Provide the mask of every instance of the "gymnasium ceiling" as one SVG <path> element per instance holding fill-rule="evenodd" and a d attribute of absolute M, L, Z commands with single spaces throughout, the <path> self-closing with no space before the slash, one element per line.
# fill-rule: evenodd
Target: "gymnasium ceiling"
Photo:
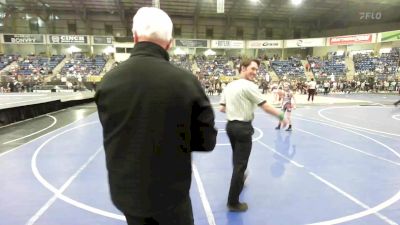
<path fill-rule="evenodd" d="M 379 23 L 398 22 L 400 25 L 400 0 L 303 0 L 302 4 L 298 6 L 293 6 L 290 0 L 225 0 L 224 8 L 224 13 L 217 13 L 217 0 L 159 0 L 160 7 L 168 13 L 172 18 L 191 18 L 196 20 L 200 18 L 221 18 L 226 19 L 227 23 L 231 21 L 241 20 L 252 21 L 263 23 L 267 21 L 294 23 L 308 23 L 312 27 L 319 29 L 324 29 L 343 28 L 349 26 L 364 25 L 370 23 Z M 94 14 L 113 14 L 118 15 L 123 24 L 129 24 L 130 19 L 137 9 L 144 6 L 151 6 L 155 0 L 0 0 L 1 9 L 5 12 L 11 13 L 15 12 L 30 13 L 38 15 L 46 19 L 51 14 L 58 14 L 73 13 L 84 19 Z M 361 19 L 363 12 L 369 12 L 369 18 L 365 18 Z"/>

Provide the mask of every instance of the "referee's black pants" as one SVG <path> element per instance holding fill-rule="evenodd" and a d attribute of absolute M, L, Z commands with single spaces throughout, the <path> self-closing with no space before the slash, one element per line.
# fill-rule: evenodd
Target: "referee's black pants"
<path fill-rule="evenodd" d="M 316 89 L 308 89 L 308 97 L 307 101 L 311 100 L 310 99 L 310 96 L 312 101 L 314 100 L 314 94 L 315 96 Z"/>
<path fill-rule="evenodd" d="M 230 187 L 228 198 L 228 203 L 233 205 L 239 203 L 239 196 L 243 188 L 244 184 L 244 176 L 247 166 L 252 146 L 252 136 L 254 132 L 251 122 L 233 121 L 228 121 L 226 128 L 227 134 L 229 138 L 232 147 L 233 155 L 232 153 L 233 170 Z"/>
<path fill-rule="evenodd" d="M 128 225 L 194 225 L 194 221 L 193 216 L 191 201 L 188 195 L 182 202 L 174 207 L 165 210 L 161 212 L 155 214 L 151 216 L 135 216 L 125 213 L 124 214 L 126 218 Z"/>

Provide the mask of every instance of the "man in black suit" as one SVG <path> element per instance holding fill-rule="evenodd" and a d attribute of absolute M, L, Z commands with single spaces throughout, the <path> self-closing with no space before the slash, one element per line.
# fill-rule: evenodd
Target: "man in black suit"
<path fill-rule="evenodd" d="M 129 225 L 143 224 L 188 225 L 194 224 L 192 209 L 189 193 L 191 181 L 191 151 L 211 151 L 215 147 L 217 131 L 214 127 L 214 115 L 211 105 L 200 84 L 194 75 L 187 71 L 174 66 L 169 61 L 169 56 L 167 52 L 172 42 L 172 20 L 163 10 L 145 7 L 138 10 L 133 19 L 133 26 L 132 30 L 135 44 L 130 58 L 106 74 L 96 93 L 95 100 L 98 108 L 98 112 L 103 129 L 103 135 L 111 198 L 116 207 L 123 212 Z"/>

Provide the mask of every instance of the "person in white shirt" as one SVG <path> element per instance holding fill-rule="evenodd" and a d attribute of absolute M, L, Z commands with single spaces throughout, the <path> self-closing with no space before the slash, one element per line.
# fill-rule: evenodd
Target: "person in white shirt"
<path fill-rule="evenodd" d="M 254 83 L 260 62 L 254 59 L 251 60 L 245 59 L 240 63 L 239 71 L 241 79 L 231 82 L 225 88 L 222 94 L 220 104 L 220 111 L 226 113 L 227 119 L 226 131 L 232 147 L 232 152 L 233 170 L 227 204 L 230 211 L 239 212 L 247 211 L 248 205 L 239 201 L 239 197 L 244 185 L 245 174 L 252 146 L 252 136 L 254 132 L 252 121 L 254 118 L 254 111 L 257 106 L 261 107 L 265 112 L 275 116 L 281 121 L 283 126 L 286 126 L 287 121 L 284 117 L 284 113 L 277 110 L 266 102 L 265 97 L 258 89 L 258 86 Z"/>
<path fill-rule="evenodd" d="M 308 100 L 309 102 L 311 97 L 312 102 L 314 101 L 314 97 L 316 89 L 316 81 L 315 83 L 314 78 L 310 78 L 312 79 L 308 82 Z"/>

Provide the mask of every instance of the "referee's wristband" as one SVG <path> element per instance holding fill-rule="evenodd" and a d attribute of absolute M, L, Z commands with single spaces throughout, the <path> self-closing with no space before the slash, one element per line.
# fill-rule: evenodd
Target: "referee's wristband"
<path fill-rule="evenodd" d="M 284 112 L 280 113 L 278 117 L 280 122 L 281 121 L 284 119 L 284 113 L 282 113 Z"/>

